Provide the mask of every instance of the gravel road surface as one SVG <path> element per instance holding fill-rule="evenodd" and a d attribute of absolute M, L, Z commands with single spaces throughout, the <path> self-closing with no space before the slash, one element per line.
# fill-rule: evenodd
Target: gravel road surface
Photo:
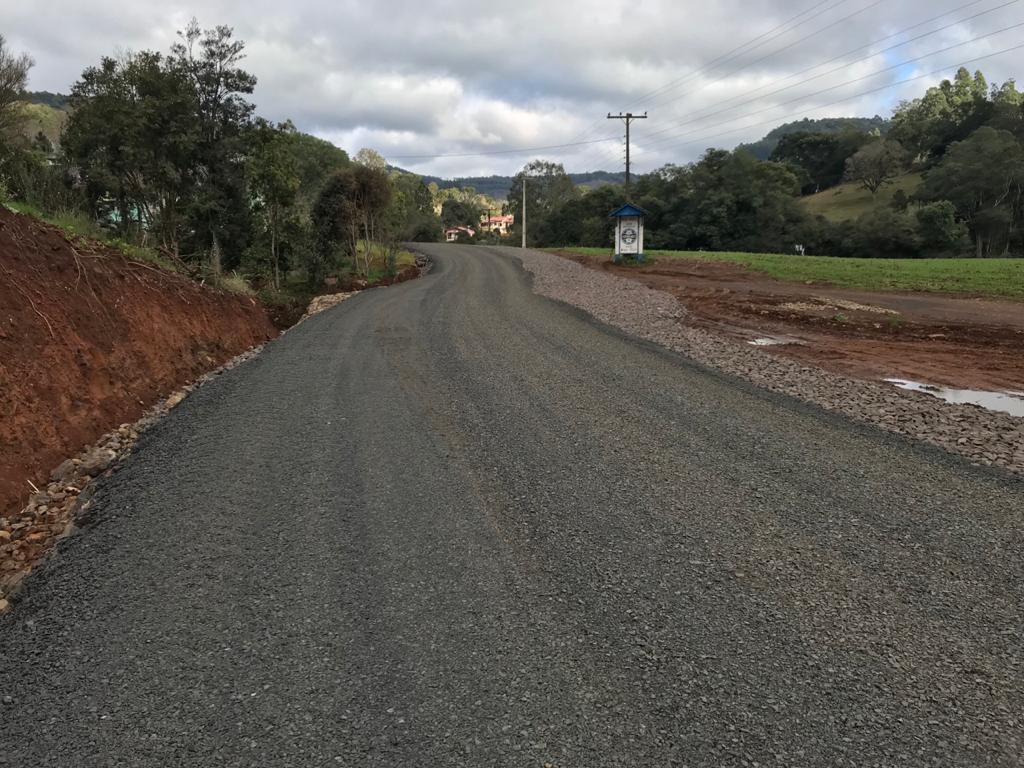
<path fill-rule="evenodd" d="M 261 356 L 205 385 L 142 437 L 136 451 L 94 496 L 94 525 L 65 542 L 58 557 L 31 578 L 14 611 L 0 618 L 0 762 L 16 766 L 948 766 L 1019 766 L 1024 752 L 1024 482 L 763 391 L 597 324 L 577 310 L 535 295 L 518 261 L 495 250 L 432 245 L 435 270 L 420 280 L 355 296 L 270 343 Z"/>

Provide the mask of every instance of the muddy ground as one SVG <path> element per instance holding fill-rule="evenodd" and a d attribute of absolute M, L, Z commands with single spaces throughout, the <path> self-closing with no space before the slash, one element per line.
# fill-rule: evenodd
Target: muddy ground
<path fill-rule="evenodd" d="M 765 347 L 773 354 L 792 358 L 861 379 L 901 378 L 966 389 L 1018 391 L 1024 389 L 1024 302 L 937 294 L 862 291 L 778 281 L 735 264 L 671 259 L 663 259 L 637 266 L 614 265 L 607 259 L 565 252 L 560 254 L 593 269 L 622 276 L 676 296 L 689 311 L 688 323 L 746 341 L 768 338 L 786 343 Z"/>

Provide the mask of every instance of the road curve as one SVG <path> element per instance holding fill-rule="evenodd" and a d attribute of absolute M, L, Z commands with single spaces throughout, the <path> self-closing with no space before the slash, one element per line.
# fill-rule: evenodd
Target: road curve
<path fill-rule="evenodd" d="M 96 493 L 94 523 L 33 579 L 13 611 L 0 619 L 0 763 L 17 766 L 829 766 L 1020 765 L 1024 749 L 1024 484 L 739 383 L 592 322 L 578 311 L 536 296 L 510 250 L 431 245 L 435 269 L 421 280 L 359 295 L 272 342 L 260 357 L 204 386 L 143 437 L 134 454 Z"/>

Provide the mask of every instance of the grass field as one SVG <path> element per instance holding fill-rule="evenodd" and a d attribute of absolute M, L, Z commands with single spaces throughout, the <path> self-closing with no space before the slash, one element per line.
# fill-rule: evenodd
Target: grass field
<path fill-rule="evenodd" d="M 795 282 L 826 284 L 850 289 L 935 292 L 1024 299 L 1024 259 L 878 259 L 719 252 L 649 251 L 648 255 L 659 259 L 672 258 L 736 263 L 779 280 Z M 611 258 L 610 248 L 575 248 L 562 250 Z"/>
<path fill-rule="evenodd" d="M 875 207 L 889 205 L 897 190 L 902 190 L 909 196 L 919 187 L 922 181 L 920 174 L 907 174 L 895 179 L 893 183 L 885 186 L 874 196 L 858 183 L 846 183 L 800 199 L 801 203 L 809 212 L 821 215 L 832 222 L 839 222 L 854 219 Z"/>

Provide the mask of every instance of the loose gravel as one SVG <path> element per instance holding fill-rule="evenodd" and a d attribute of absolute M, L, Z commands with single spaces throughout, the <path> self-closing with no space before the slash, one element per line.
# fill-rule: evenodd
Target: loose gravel
<path fill-rule="evenodd" d="M 141 434 L 151 428 L 198 388 L 253 358 L 263 350 L 263 344 L 241 354 L 195 381 L 176 390 L 155 404 L 137 422 L 121 424 L 52 470 L 47 486 L 33 493 L 22 510 L 14 515 L 0 518 L 0 615 L 9 610 L 28 576 L 52 551 L 61 541 L 76 532 L 87 521 L 96 479 L 109 474 L 131 454 Z M 353 296 L 358 292 L 340 292 L 313 297 L 299 323 L 334 307 Z"/>
<path fill-rule="evenodd" d="M 1017 473 L 1024 473 L 1024 419 L 970 405 L 946 404 L 927 394 L 900 391 L 889 385 L 850 378 L 796 362 L 688 325 L 686 307 L 671 295 L 622 278 L 588 269 L 577 263 L 545 252 L 509 249 L 533 276 L 535 290 L 542 295 L 579 307 L 601 321 L 684 354 L 702 364 L 742 378 L 767 389 L 790 395 L 824 408 L 942 448 L 965 457 L 979 465 L 1003 467 Z"/>
<path fill-rule="evenodd" d="M 61 541 L 76 532 L 88 519 L 92 494 L 95 490 L 95 480 L 109 474 L 131 454 L 140 436 L 155 425 L 197 389 L 258 355 L 265 345 L 259 345 L 246 351 L 191 383 L 176 390 L 155 404 L 137 421 L 120 425 L 53 469 L 48 484 L 31 495 L 22 511 L 9 517 L 0 517 L 0 614 L 9 610 L 28 576 L 52 551 Z"/>
<path fill-rule="evenodd" d="M 535 294 L 520 264 L 487 248 L 424 246 L 437 260 L 433 275 L 388 290 L 364 292 L 268 344 L 259 357 L 197 390 L 142 436 L 130 458 L 95 490 L 90 526 L 31 576 L 13 610 L 0 620 L 0 765 L 80 768 L 354 766 L 582 766 L 1019 767 L 1024 748 L 1024 604 L 1021 600 L 1024 482 L 725 376 Z"/>

